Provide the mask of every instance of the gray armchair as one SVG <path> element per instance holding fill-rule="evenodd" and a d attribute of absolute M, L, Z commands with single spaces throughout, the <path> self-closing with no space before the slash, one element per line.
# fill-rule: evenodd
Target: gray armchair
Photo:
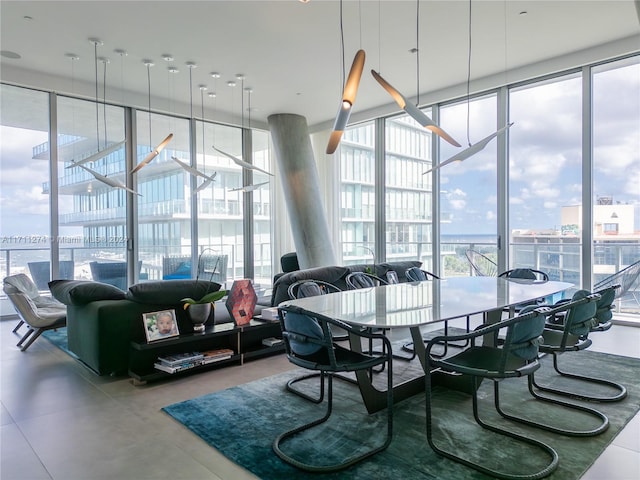
<path fill-rule="evenodd" d="M 27 324 L 28 329 L 17 344 L 23 352 L 46 330 L 55 329 L 66 326 L 66 306 L 54 299 L 40 296 L 37 286 L 24 274 L 16 274 L 3 279 L 3 289 L 21 319 L 19 325 L 13 329 L 15 333 L 23 324 Z"/>

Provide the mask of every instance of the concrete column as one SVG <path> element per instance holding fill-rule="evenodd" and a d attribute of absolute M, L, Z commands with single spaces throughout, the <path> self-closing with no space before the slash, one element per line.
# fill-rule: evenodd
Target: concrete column
<path fill-rule="evenodd" d="M 278 164 L 293 236 L 299 263 L 301 268 L 309 268 L 336 264 L 336 259 L 320 192 L 317 170 L 306 120 L 303 116 L 292 114 L 273 114 L 268 117 L 268 121 Z"/>

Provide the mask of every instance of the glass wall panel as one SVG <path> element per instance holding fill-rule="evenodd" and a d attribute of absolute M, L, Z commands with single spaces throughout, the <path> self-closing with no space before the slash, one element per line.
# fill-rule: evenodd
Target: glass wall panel
<path fill-rule="evenodd" d="M 593 277 L 594 284 L 617 272 L 640 259 L 640 60 L 635 58 L 593 68 L 593 220 L 593 250 L 594 254 Z M 619 312 L 640 314 L 639 287 L 637 281 L 629 293 L 615 303 Z"/>
<path fill-rule="evenodd" d="M 547 272 L 551 279 L 565 281 L 580 285 L 581 279 L 581 252 L 582 138 L 582 83 L 579 75 L 571 75 L 511 90 L 509 100 L 510 110 L 509 117 L 515 124 L 510 130 L 509 173 L 509 186 L 510 268 L 530 267 Z"/>
<path fill-rule="evenodd" d="M 441 274 L 446 277 L 457 276 L 466 276 L 474 274 L 465 254 L 466 250 L 473 250 L 481 253 L 493 261 L 497 261 L 497 142 L 495 138 L 480 152 L 461 162 L 454 162 L 436 170 L 440 177 L 440 210 L 442 270 Z M 440 126 L 463 146 L 458 148 L 440 139 L 440 162 L 444 162 L 469 145 L 477 142 L 496 131 L 497 127 L 497 98 L 494 94 L 451 105 L 441 108 Z"/>
<path fill-rule="evenodd" d="M 385 123 L 386 136 L 385 169 L 385 205 L 386 257 L 387 261 L 419 260 L 423 262 L 423 268 L 432 272 L 432 200 L 431 175 L 423 175 L 432 165 L 431 150 L 432 134 L 408 116 L 404 116 L 388 119 Z"/>
<path fill-rule="evenodd" d="M 191 277 L 191 175 L 179 162 L 184 163 L 187 167 L 191 165 L 190 148 L 189 121 L 169 116 L 136 111 L 137 139 L 135 165 L 139 165 L 171 132 L 174 136 L 162 151 L 147 164 L 139 169 L 135 177 L 138 207 L 138 253 L 141 266 L 142 279 L 178 279 Z M 198 176 L 198 185 L 203 180 Z"/>
<path fill-rule="evenodd" d="M 11 274 L 24 273 L 32 278 L 41 290 L 48 290 L 47 283 L 50 278 L 50 248 L 52 244 L 50 233 L 50 200 L 49 165 L 50 151 L 48 143 L 49 119 L 49 97 L 46 93 L 0 84 L 0 169 L 2 173 L 0 177 L 0 279 Z"/>
<path fill-rule="evenodd" d="M 256 284 L 271 285 L 273 276 L 271 263 L 272 239 L 272 213 L 270 176 L 254 170 L 252 184 L 261 186 L 250 192 L 253 203 L 254 231 L 254 270 L 255 276 L 254 280 Z M 252 130 L 253 164 L 259 168 L 268 172 L 272 171 L 270 164 L 270 137 L 268 132 Z"/>
<path fill-rule="evenodd" d="M 61 273 L 72 262 L 75 278 L 96 280 L 126 289 L 127 283 L 125 260 L 128 234 L 126 230 L 126 190 L 112 185 L 106 182 L 115 182 L 124 186 L 126 179 L 124 133 L 124 110 L 120 107 L 65 97 L 58 97 L 57 119 L 58 129 L 58 216 L 59 222 Z M 99 264 L 118 262 L 122 267 L 104 267 Z M 119 268 L 118 274 L 113 274 Z"/>
<path fill-rule="evenodd" d="M 221 283 L 238 278 L 244 278 L 244 242 L 243 217 L 243 191 L 237 190 L 243 186 L 242 175 L 242 168 L 226 156 L 215 151 L 213 146 L 242 160 L 242 129 L 197 121 L 196 125 L 197 165 L 198 170 L 210 176 L 215 175 L 215 181 L 197 193 L 198 243 L 199 251 L 222 255 L 224 260 L 216 269 L 222 273 L 220 279 Z M 203 185 L 198 179 L 198 185 Z"/>
<path fill-rule="evenodd" d="M 341 251 L 336 253 L 338 257 L 343 256 L 340 264 L 347 265 L 353 264 L 372 263 L 375 259 L 375 174 L 375 124 L 371 122 L 350 127 L 345 130 L 340 148 L 340 169 L 341 191 L 340 214 L 341 224 Z"/>

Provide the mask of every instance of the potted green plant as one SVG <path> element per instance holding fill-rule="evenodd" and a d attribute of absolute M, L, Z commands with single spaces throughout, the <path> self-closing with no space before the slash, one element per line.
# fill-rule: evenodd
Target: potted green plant
<path fill-rule="evenodd" d="M 226 290 L 219 290 L 215 292 L 211 292 L 206 294 L 198 300 L 188 297 L 181 299 L 183 303 L 183 308 L 188 311 L 193 324 L 194 332 L 204 332 L 205 328 L 204 324 L 211 314 L 211 313 L 214 308 L 214 302 L 220 300 L 227 294 Z"/>

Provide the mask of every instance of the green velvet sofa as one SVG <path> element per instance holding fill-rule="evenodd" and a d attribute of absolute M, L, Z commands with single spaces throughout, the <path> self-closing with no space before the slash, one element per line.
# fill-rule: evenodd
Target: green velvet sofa
<path fill-rule="evenodd" d="M 130 341 L 146 341 L 142 316 L 145 313 L 174 308 L 180 333 L 188 333 L 193 331 L 193 326 L 180 301 L 184 297 L 201 298 L 205 293 L 219 290 L 221 284 L 199 280 L 172 280 L 143 282 L 132 286 L 125 292 L 114 286 L 93 281 L 55 280 L 48 284 L 54 298 L 67 305 L 67 330 L 69 350 L 76 355 L 78 359 L 99 375 L 128 373 Z M 215 308 L 215 317 L 207 321 L 219 323 L 231 321 L 230 316 L 222 303 Z"/>

